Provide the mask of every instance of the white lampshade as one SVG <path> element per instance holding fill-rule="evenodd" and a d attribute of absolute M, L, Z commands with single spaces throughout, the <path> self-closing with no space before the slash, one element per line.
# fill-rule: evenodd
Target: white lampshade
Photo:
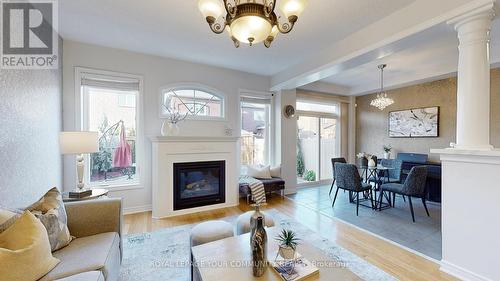
<path fill-rule="evenodd" d="M 280 3 L 280 9 L 285 15 L 288 19 L 291 16 L 295 16 L 299 17 L 305 8 L 307 4 L 307 0 L 281 0 Z"/>
<path fill-rule="evenodd" d="M 209 16 L 216 18 L 220 17 L 223 13 L 224 12 L 224 8 L 221 0 L 199 0 L 198 4 L 198 8 L 205 18 Z"/>
<path fill-rule="evenodd" d="M 253 44 L 255 44 L 264 41 L 270 35 L 272 30 L 272 26 L 270 22 L 263 18 L 258 16 L 245 16 L 238 18 L 232 22 L 230 27 L 232 35 L 239 41 L 245 43 L 250 43 L 248 39 L 250 38 L 254 38 Z"/>
<path fill-rule="evenodd" d="M 81 154 L 99 152 L 98 137 L 98 132 L 85 132 L 79 131 L 77 132 L 61 132 L 59 136 L 59 140 L 60 148 L 62 154 Z"/>

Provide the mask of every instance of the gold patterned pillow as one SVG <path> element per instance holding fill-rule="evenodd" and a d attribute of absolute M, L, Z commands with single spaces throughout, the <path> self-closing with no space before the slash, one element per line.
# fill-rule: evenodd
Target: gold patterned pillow
<path fill-rule="evenodd" d="M 45 227 L 47 231 L 52 251 L 55 251 L 68 245 L 72 239 L 67 226 L 67 216 L 61 194 L 55 186 L 47 192 L 41 199 L 27 208 L 30 211 L 40 220 Z"/>
<path fill-rule="evenodd" d="M 0 233 L 1 233 L 7 229 L 12 225 L 14 224 L 17 219 L 21 216 L 20 214 L 10 210 L 4 209 L 0 209 Z"/>

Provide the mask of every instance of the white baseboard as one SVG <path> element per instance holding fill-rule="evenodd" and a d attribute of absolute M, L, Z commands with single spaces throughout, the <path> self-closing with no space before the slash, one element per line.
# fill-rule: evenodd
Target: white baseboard
<path fill-rule="evenodd" d="M 137 206 L 124 208 L 123 211 L 124 215 L 126 215 L 138 213 L 147 212 L 152 210 L 152 205 L 145 205 L 141 206 Z"/>
<path fill-rule="evenodd" d="M 442 260 L 440 270 L 446 273 L 465 281 L 493 281 L 493 280 L 476 274 L 468 270 L 453 264 L 444 260 Z"/>

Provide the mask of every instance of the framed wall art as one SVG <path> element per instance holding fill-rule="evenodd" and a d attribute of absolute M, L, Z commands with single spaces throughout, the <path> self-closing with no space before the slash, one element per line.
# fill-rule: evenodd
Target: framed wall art
<path fill-rule="evenodd" d="M 417 108 L 405 110 L 395 111 L 389 113 L 389 137 L 400 138 L 409 138 L 432 137 L 439 137 L 439 106 L 433 107 Z"/>

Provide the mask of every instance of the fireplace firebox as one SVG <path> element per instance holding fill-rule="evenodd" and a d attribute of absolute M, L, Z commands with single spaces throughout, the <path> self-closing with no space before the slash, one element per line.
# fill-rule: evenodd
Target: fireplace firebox
<path fill-rule="evenodd" d="M 174 210 L 179 210 L 210 205 L 216 204 L 225 203 L 225 161 L 211 161 L 209 162 L 200 162 L 178 163 L 173 163 L 174 171 Z"/>

